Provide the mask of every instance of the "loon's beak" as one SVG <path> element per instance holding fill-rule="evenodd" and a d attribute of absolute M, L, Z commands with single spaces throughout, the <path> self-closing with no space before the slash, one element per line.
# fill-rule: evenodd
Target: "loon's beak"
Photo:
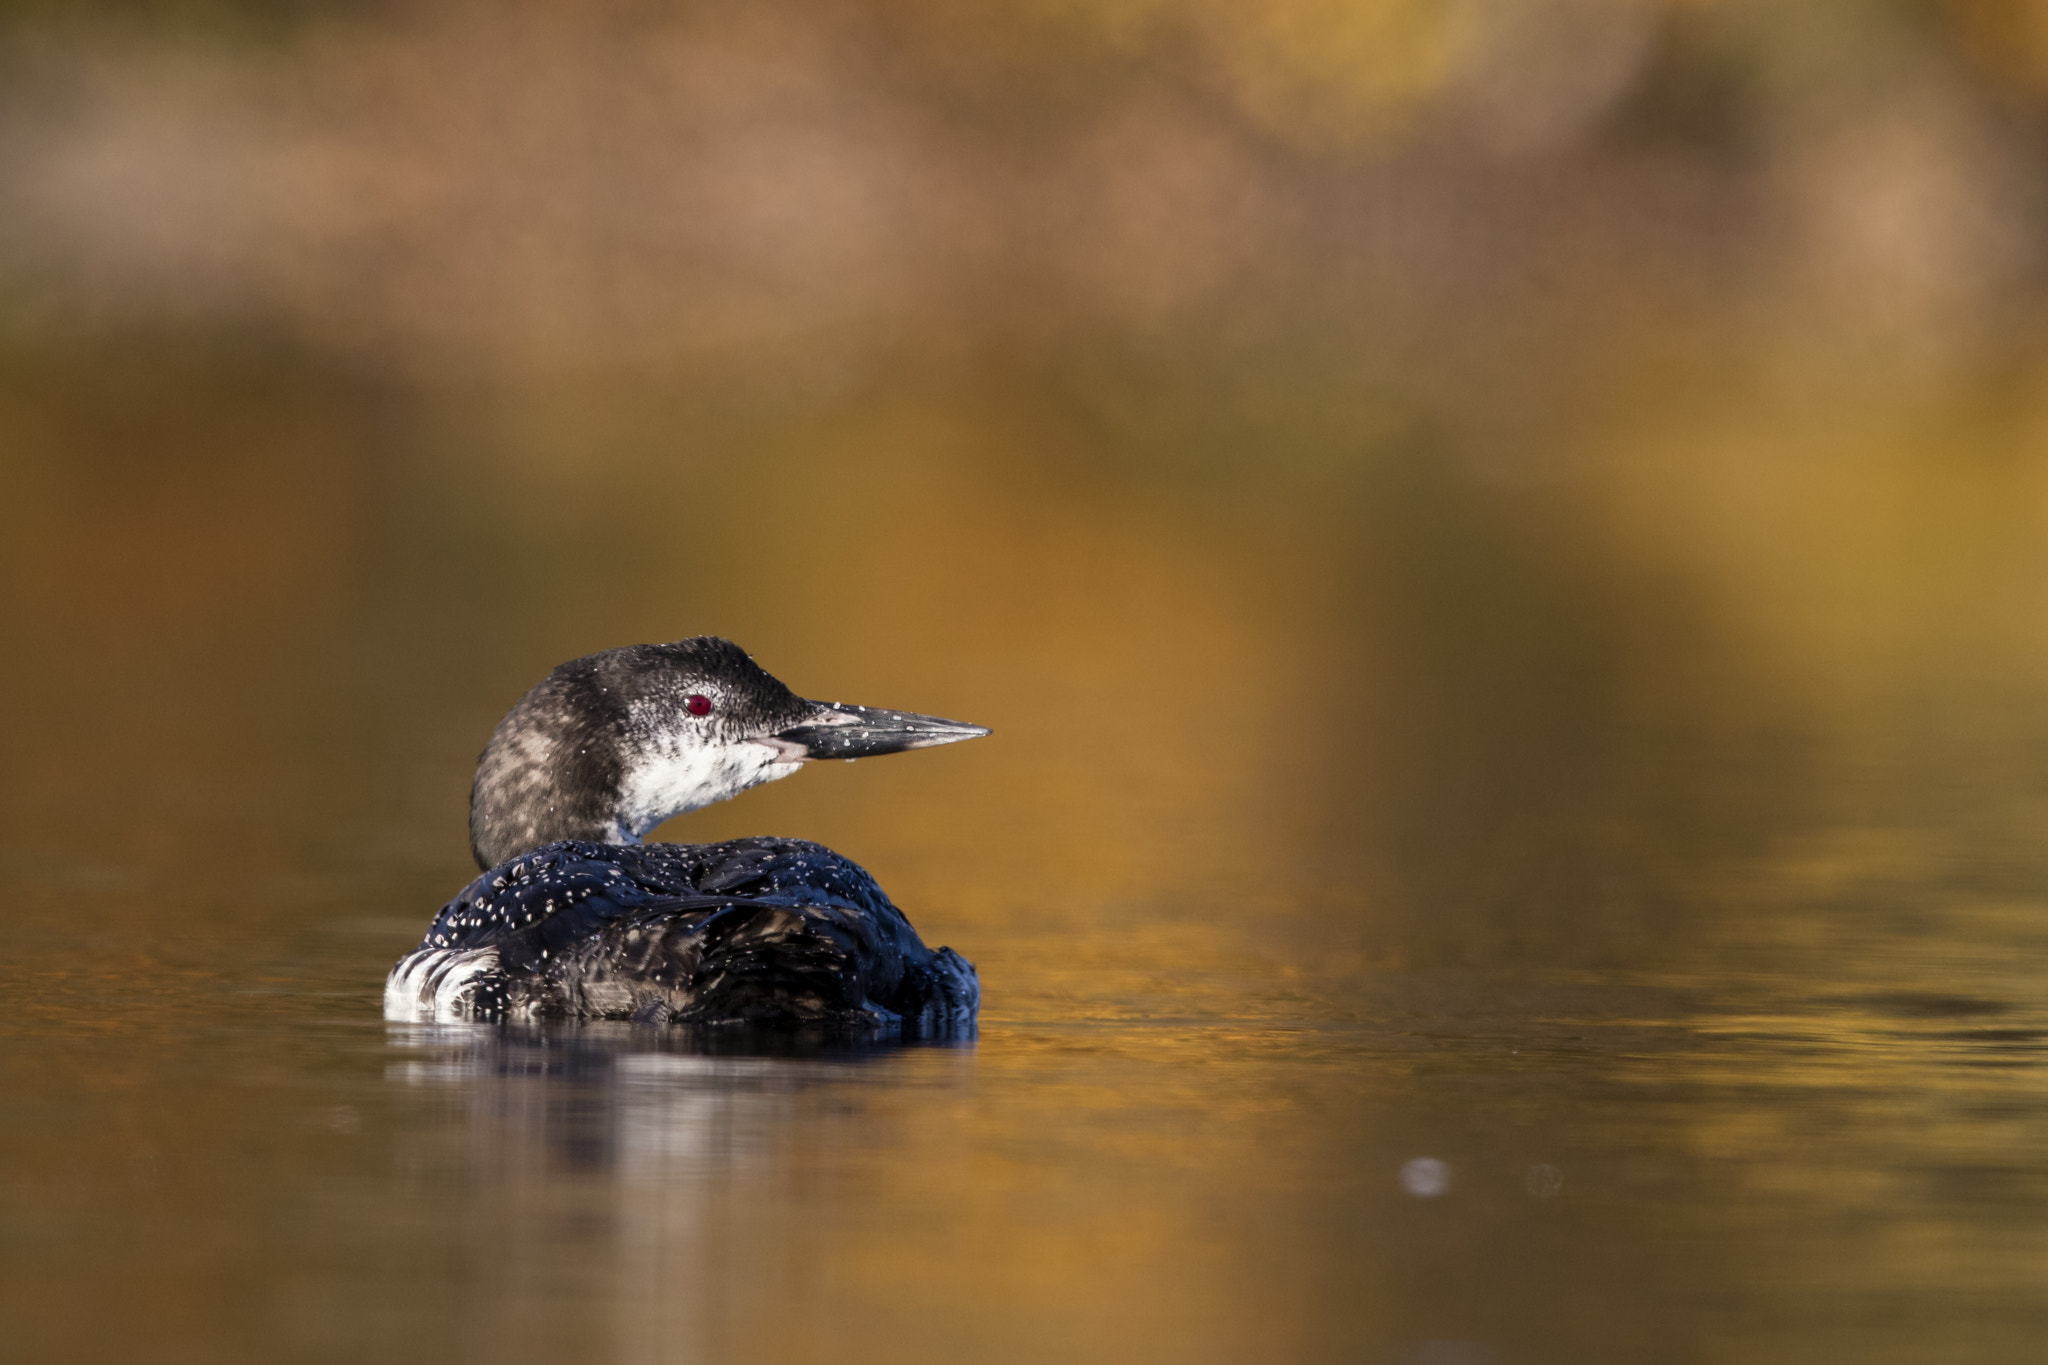
<path fill-rule="evenodd" d="M 783 753 L 783 761 L 794 762 L 823 759 L 854 759 L 946 744 L 988 735 L 988 728 L 931 716 L 850 705 L 821 703 L 812 719 L 772 735 L 767 741 Z"/>

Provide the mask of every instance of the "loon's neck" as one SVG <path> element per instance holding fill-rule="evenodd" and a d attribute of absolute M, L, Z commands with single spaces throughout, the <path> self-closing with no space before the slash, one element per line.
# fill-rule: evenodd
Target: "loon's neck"
<path fill-rule="evenodd" d="M 627 753 L 602 726 L 576 723 L 570 716 L 547 722 L 516 710 L 502 721 L 480 760 L 471 794 L 471 844 L 478 866 L 487 869 L 540 844 L 570 839 L 604 842 L 637 842 L 643 830 L 627 831 L 619 817 L 620 793 L 626 777 Z"/>
<path fill-rule="evenodd" d="M 489 869 L 533 847 L 561 839 L 634 844 L 665 820 L 799 770 L 772 742 L 755 742 L 689 715 L 636 651 L 617 651 L 564 665 L 525 696 L 500 722 L 479 761 L 471 797 L 471 844 L 478 866 Z M 751 703 L 779 724 L 809 718 L 815 707 L 761 673 Z"/>

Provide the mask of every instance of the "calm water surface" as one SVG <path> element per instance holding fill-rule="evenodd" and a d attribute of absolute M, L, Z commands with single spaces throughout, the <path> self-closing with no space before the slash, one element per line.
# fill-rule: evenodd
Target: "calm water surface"
<path fill-rule="evenodd" d="M 616 392 L 422 397 L 244 361 L 166 374 L 17 364 L 0 405 L 10 516 L 0 697 L 0 887 L 9 931 L 0 1053 L 0 1303 L 11 1359 L 819 1361 L 1901 1362 L 2029 1360 L 2048 1336 L 2048 766 L 2037 483 L 2020 434 L 1943 426 L 1855 475 L 1853 522 L 1826 459 L 1699 468 L 1670 429 L 1580 432 L 1586 448 L 1665 442 L 1669 460 L 1515 478 L 1414 434 L 1331 455 L 1326 425 L 1278 431 L 1250 464 L 1159 463 L 1208 418 L 1179 411 L 1135 436 L 1063 391 L 889 381 L 789 414 Z M 965 1045 L 856 1048 L 633 1027 L 423 1028 L 380 1019 L 382 974 L 462 881 L 469 766 L 496 716 L 555 661 L 604 646 L 704 631 L 733 635 L 801 692 L 990 723 L 987 743 L 806 774 L 664 830 L 679 839 L 773 832 L 821 839 L 870 866 L 926 933 L 978 961 L 988 1001 L 979 1039 Z M 1806 449 L 1810 430 L 1729 398 L 1727 431 Z"/>

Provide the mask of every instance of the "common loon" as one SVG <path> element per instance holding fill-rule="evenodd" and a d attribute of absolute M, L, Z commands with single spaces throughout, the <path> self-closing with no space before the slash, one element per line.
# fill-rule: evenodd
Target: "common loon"
<path fill-rule="evenodd" d="M 614 649 L 562 664 L 502 719 L 480 759 L 471 795 L 471 850 L 484 873 L 447 904 L 386 981 L 384 1016 L 405 1021 L 571 1017 L 712 1025 L 774 1023 L 922 1037 L 971 1028 L 980 1001 L 976 969 L 949 948 L 929 949 L 872 878 L 856 864 L 816 844 L 779 838 L 750 838 L 705 845 L 639 843 L 660 822 L 794 773 L 810 759 L 855 759 L 986 736 L 984 727 L 922 715 L 800 699 L 729 640 L 698 638 Z"/>

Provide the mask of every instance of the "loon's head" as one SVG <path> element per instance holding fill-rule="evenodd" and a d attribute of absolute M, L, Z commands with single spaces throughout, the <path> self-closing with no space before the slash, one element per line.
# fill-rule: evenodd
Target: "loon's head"
<path fill-rule="evenodd" d="M 713 636 L 616 649 L 564 663 L 524 697 L 499 724 L 478 765 L 471 801 L 471 847 L 480 867 L 488 869 L 541 844 L 566 839 L 633 844 L 664 820 L 794 773 L 808 759 L 851 759 L 955 742 L 990 733 L 982 727 L 916 714 L 805 700 L 762 669 L 737 645 Z"/>

